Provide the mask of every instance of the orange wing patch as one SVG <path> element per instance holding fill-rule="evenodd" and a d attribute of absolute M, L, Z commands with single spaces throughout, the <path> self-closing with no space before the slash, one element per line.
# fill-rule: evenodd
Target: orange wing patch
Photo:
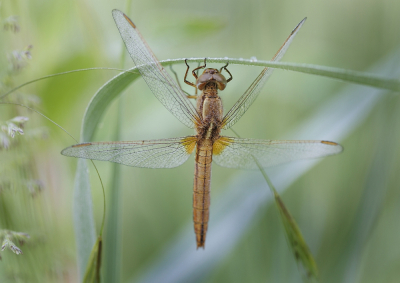
<path fill-rule="evenodd" d="M 233 140 L 232 139 L 227 137 L 221 136 L 221 137 L 217 139 L 213 145 L 213 155 L 218 155 L 222 153 L 222 152 L 226 147 L 227 146 L 233 142 Z"/>
<path fill-rule="evenodd" d="M 196 145 L 197 139 L 197 137 L 193 136 L 188 136 L 190 137 L 186 137 L 181 140 L 181 144 L 185 147 L 187 153 L 190 154 L 192 153 Z"/>

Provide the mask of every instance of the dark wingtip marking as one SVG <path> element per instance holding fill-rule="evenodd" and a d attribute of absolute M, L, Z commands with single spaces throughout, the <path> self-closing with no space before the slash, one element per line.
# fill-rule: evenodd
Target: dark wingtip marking
<path fill-rule="evenodd" d="M 321 141 L 321 143 L 329 145 L 337 146 L 339 144 L 334 142 L 328 141 Z"/>
<path fill-rule="evenodd" d="M 293 35 L 298 29 L 307 19 L 307 17 L 306 17 L 292 30 L 291 35 Z"/>
<path fill-rule="evenodd" d="M 136 26 L 131 20 L 131 19 L 124 14 L 123 13 L 124 18 L 128 21 L 133 28 L 136 28 Z"/>
<path fill-rule="evenodd" d="M 92 145 L 92 143 L 81 143 L 83 144 L 78 144 L 71 146 L 74 147 L 82 147 Z"/>

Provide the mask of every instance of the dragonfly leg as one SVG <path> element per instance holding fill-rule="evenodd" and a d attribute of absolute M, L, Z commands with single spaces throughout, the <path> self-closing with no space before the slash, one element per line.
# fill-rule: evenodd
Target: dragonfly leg
<path fill-rule="evenodd" d="M 222 69 L 225 69 L 226 71 L 230 76 L 230 78 L 226 81 L 229 82 L 232 80 L 232 77 L 233 79 L 232 75 L 227 68 L 228 64 L 229 66 L 229 60 L 226 65 L 222 67 L 221 66 L 220 73 L 222 72 Z"/>
<path fill-rule="evenodd" d="M 196 88 L 196 85 L 195 84 L 188 81 L 187 79 L 187 75 L 190 67 L 189 66 L 187 62 L 187 59 L 185 59 L 185 63 L 187 67 L 186 74 L 185 72 L 184 82 L 189 85 Z M 196 75 L 195 78 L 197 79 Z"/>
<path fill-rule="evenodd" d="M 194 84 L 186 80 L 187 76 L 190 67 L 189 66 L 187 62 L 187 59 L 185 59 L 185 63 L 187 67 L 186 74 L 185 72 L 184 82 L 189 85 L 195 87 L 195 95 L 188 95 L 188 99 L 189 98 L 197 99 L 197 86 Z M 204 64 L 203 66 L 199 66 L 192 71 L 192 73 L 196 80 L 198 79 L 198 75 L 197 74 L 198 70 L 206 67 L 206 57 L 204 60 Z"/>
<path fill-rule="evenodd" d="M 171 71 L 174 75 L 180 89 L 182 89 L 182 88 L 178 79 L 177 73 L 175 71 L 172 66 L 173 65 L 170 65 L 170 69 Z"/>
<path fill-rule="evenodd" d="M 195 94 L 189 97 L 192 98 L 197 99 L 198 95 L 198 89 L 196 86 L 195 90 Z M 198 63 L 198 67 L 194 70 L 197 78 L 198 75 L 198 71 L 200 68 L 200 63 Z M 205 61 L 206 63 L 206 59 L 205 57 Z M 204 67 L 206 66 L 205 64 Z"/>
<path fill-rule="evenodd" d="M 193 76 L 196 78 L 196 81 L 198 77 L 197 75 L 197 71 L 200 69 L 202 69 L 206 67 L 206 58 L 204 58 L 204 64 L 203 66 L 199 66 L 192 71 Z"/>
<path fill-rule="evenodd" d="M 181 85 L 179 81 L 178 76 L 174 69 L 173 69 L 172 65 L 170 65 L 170 69 L 171 71 L 174 75 L 180 89 L 186 94 L 188 98 L 192 98 L 197 99 L 197 95 L 192 95 L 182 89 Z"/>

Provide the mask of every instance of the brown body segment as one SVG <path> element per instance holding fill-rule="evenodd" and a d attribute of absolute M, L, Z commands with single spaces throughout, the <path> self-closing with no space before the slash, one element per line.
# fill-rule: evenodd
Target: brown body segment
<path fill-rule="evenodd" d="M 195 160 L 194 185 L 193 190 L 193 218 L 197 244 L 197 248 L 202 247 L 204 248 L 209 218 L 210 196 L 211 172 L 211 167 L 214 143 L 219 138 L 219 134 L 221 130 L 221 126 L 223 111 L 221 99 L 218 95 L 218 89 L 223 90 L 226 86 L 227 81 L 221 73 L 216 69 L 211 69 L 207 68 L 203 73 L 196 81 L 196 85 L 202 92 L 197 98 L 196 109 L 201 119 L 201 124 L 197 125 L 196 129 L 197 135 L 197 146 Z"/>
<path fill-rule="evenodd" d="M 204 247 L 209 218 L 210 196 L 211 171 L 212 153 L 212 146 L 211 141 L 207 139 L 201 145 L 197 147 L 196 153 L 195 164 L 194 180 L 193 195 L 193 218 L 197 244 L 197 248 Z"/>

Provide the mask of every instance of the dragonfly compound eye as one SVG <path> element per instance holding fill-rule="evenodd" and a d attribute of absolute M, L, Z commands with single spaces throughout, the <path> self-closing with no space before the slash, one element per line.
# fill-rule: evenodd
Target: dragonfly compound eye
<path fill-rule="evenodd" d="M 216 69 L 212 69 L 211 68 L 207 69 L 201 74 L 197 80 L 196 85 L 199 90 L 203 90 L 208 83 L 214 83 L 216 84 L 218 89 L 220 90 L 224 90 L 226 86 L 227 82 L 226 78 Z"/>

